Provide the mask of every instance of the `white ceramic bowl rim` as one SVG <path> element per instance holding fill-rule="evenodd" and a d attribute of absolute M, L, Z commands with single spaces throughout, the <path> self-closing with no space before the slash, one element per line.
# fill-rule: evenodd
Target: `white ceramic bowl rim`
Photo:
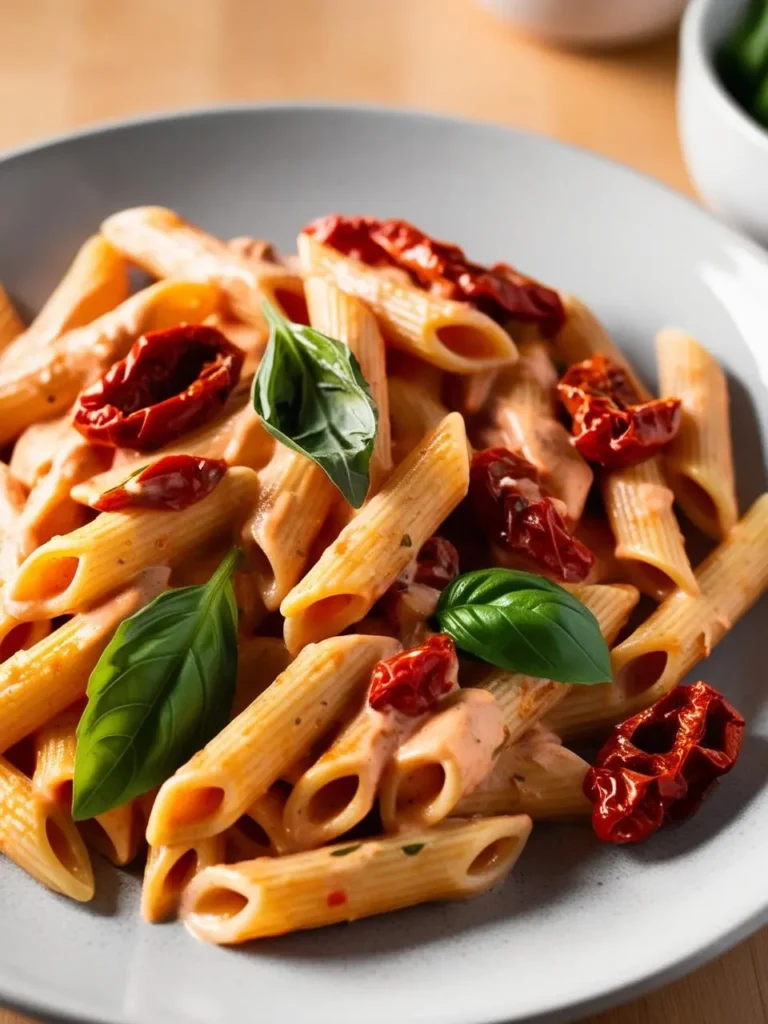
<path fill-rule="evenodd" d="M 704 27 L 707 15 L 717 2 L 722 4 L 723 0 L 691 0 L 682 20 L 681 33 L 681 46 L 689 60 L 696 63 L 703 77 L 709 85 L 715 101 L 725 113 L 736 130 L 740 131 L 751 143 L 761 146 L 768 155 L 768 128 L 763 128 L 748 112 L 743 109 L 725 87 L 716 71 L 711 46 L 704 38 Z"/>

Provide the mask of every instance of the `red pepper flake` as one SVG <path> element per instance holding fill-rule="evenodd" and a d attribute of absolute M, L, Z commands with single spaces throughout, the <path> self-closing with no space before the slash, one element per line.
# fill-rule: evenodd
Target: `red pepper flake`
<path fill-rule="evenodd" d="M 330 892 L 327 897 L 327 905 L 330 907 L 335 907 L 340 906 L 348 902 L 348 897 L 346 891 L 339 889 Z"/>
<path fill-rule="evenodd" d="M 369 705 L 377 711 L 396 710 L 410 717 L 417 717 L 432 709 L 440 698 L 456 688 L 458 675 L 458 662 L 453 640 L 447 634 L 438 634 L 428 638 L 423 644 L 379 662 L 374 668 L 369 689 Z"/>
<path fill-rule="evenodd" d="M 341 215 L 328 215 L 309 224 L 303 231 L 338 251 L 372 266 L 395 266 L 407 271 L 416 284 L 445 298 L 469 303 L 499 322 L 511 319 L 535 323 L 547 337 L 556 334 L 565 322 L 564 308 L 557 292 L 520 273 L 505 263 L 498 263 L 488 268 L 468 261 L 461 247 L 434 239 L 407 222 L 396 219 L 379 221 L 371 217 L 349 217 Z"/>
<path fill-rule="evenodd" d="M 578 583 L 587 577 L 595 562 L 595 556 L 582 542 L 572 537 L 566 524 L 565 507 L 548 493 L 541 484 L 538 470 L 520 455 L 501 446 L 478 452 L 473 456 L 470 472 L 470 497 L 478 520 L 495 544 L 518 557 L 522 563 L 533 571 L 543 573 L 563 582 Z"/>
<path fill-rule="evenodd" d="M 187 508 L 211 494 L 229 468 L 225 460 L 178 454 L 166 456 L 129 477 L 124 483 L 103 493 L 91 506 L 98 511 L 111 512 L 134 508 L 164 509 L 177 511 Z"/>
<path fill-rule="evenodd" d="M 585 459 L 608 468 L 621 468 L 642 462 L 654 455 L 677 435 L 681 422 L 681 401 L 677 397 L 643 402 L 625 368 L 599 354 L 569 367 L 557 386 L 563 404 L 572 417 L 573 444 Z"/>
<path fill-rule="evenodd" d="M 245 353 L 232 343 L 216 328 L 202 325 L 182 325 L 165 330 L 150 332 L 138 339 L 125 359 L 114 364 L 100 380 L 80 395 L 74 412 L 74 425 L 83 436 L 96 444 L 149 451 L 158 448 L 204 422 L 219 410 L 238 381 Z"/>
<path fill-rule="evenodd" d="M 620 844 L 644 840 L 666 823 L 680 822 L 693 814 L 717 779 L 731 770 L 739 754 L 745 723 L 743 718 L 715 689 L 700 681 L 687 686 L 679 686 L 653 705 L 616 727 L 587 774 L 583 790 L 593 804 L 592 822 L 594 830 L 601 840 Z"/>

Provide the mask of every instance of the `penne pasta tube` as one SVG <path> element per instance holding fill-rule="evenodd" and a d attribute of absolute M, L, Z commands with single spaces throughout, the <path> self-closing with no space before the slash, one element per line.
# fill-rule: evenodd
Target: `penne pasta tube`
<path fill-rule="evenodd" d="M 4 369 L 13 363 L 22 360 L 34 351 L 49 345 L 66 332 L 86 325 L 110 311 L 128 298 L 130 292 L 127 263 L 100 234 L 91 237 L 82 245 L 69 268 L 28 329 L 18 337 L 0 358 L 0 369 Z"/>
<path fill-rule="evenodd" d="M 730 425 L 728 389 L 724 372 L 714 357 L 686 332 L 669 328 L 659 332 L 656 339 L 661 395 L 679 397 L 682 402 L 682 423 L 679 433 L 665 451 L 667 476 L 676 500 L 690 520 L 707 535 L 722 540 L 738 521 L 738 510 L 735 487 Z"/>
<path fill-rule="evenodd" d="M 94 894 L 94 880 L 89 856 L 70 815 L 55 805 L 45 801 L 34 791 L 31 781 L 4 758 L 0 757 L 0 850 L 36 880 L 54 891 L 81 902 L 90 900 Z"/>
<path fill-rule="evenodd" d="M 370 463 L 370 486 L 368 496 L 375 494 L 392 470 L 389 406 L 384 342 L 374 316 L 359 299 L 345 293 L 330 280 L 319 277 L 311 277 L 304 283 L 311 325 L 319 331 L 345 344 L 357 359 L 363 376 L 368 384 L 378 412 L 378 422 L 376 440 Z"/>
<path fill-rule="evenodd" d="M 624 368 L 644 402 L 652 398 L 651 394 L 639 378 L 619 347 L 614 342 L 604 327 L 587 306 L 577 298 L 564 293 L 559 293 L 566 313 L 566 321 L 554 341 L 554 348 L 564 363 L 568 365 L 586 360 L 597 354 L 604 355 Z"/>
<path fill-rule="evenodd" d="M 2 354 L 24 330 L 24 325 L 5 289 L 0 284 L 0 359 Z"/>
<path fill-rule="evenodd" d="M 0 444 L 12 439 L 32 424 L 58 416 L 73 403 L 81 390 L 99 378 L 114 361 L 124 358 L 135 340 L 148 331 L 178 324 L 182 321 L 195 323 L 203 320 L 215 309 L 218 302 L 218 292 L 213 286 L 179 281 L 167 281 L 144 289 L 89 324 L 65 333 L 45 347 L 37 349 L 0 372 Z"/>
<path fill-rule="evenodd" d="M 4 611 L 2 588 L 0 588 L 0 664 L 6 661 L 19 651 L 28 649 L 48 635 L 51 630 L 51 622 L 47 620 L 41 620 L 34 622 L 20 622 Z"/>
<path fill-rule="evenodd" d="M 344 255 L 302 233 L 298 239 L 298 251 L 305 273 L 309 276 L 318 276 L 331 280 L 343 291 L 364 301 L 373 311 L 386 338 L 390 344 L 442 369 L 459 374 L 476 373 L 514 362 L 517 357 L 515 344 L 507 332 L 492 319 L 468 304 L 445 299 Z"/>
<path fill-rule="evenodd" d="M 385 637 L 343 636 L 306 648 L 257 699 L 161 787 L 150 818 L 147 835 L 151 845 L 179 845 L 222 832 L 240 818 L 342 715 L 350 702 L 366 688 L 375 664 L 399 650 L 399 643 Z"/>
<path fill-rule="evenodd" d="M 393 462 L 397 465 L 421 442 L 426 435 L 432 432 L 449 413 L 447 407 L 420 384 L 413 380 L 397 377 L 390 377 L 388 381 L 388 390 L 391 425 Z"/>
<path fill-rule="evenodd" d="M 18 564 L 17 538 L 20 518 L 26 499 L 26 490 L 5 463 L 0 462 L 0 585 L 13 574 Z M 0 603 L 0 623 L 2 620 L 2 607 Z"/>
<path fill-rule="evenodd" d="M 87 510 L 71 498 L 70 493 L 73 486 L 101 471 L 112 458 L 112 451 L 91 444 L 73 430 L 63 445 L 55 452 L 49 472 L 34 486 L 20 515 L 17 528 L 17 550 L 19 563 L 37 548 L 55 536 L 69 533 L 87 523 L 89 516 Z"/>
<path fill-rule="evenodd" d="M 370 707 L 366 698 L 361 709 L 328 749 L 298 780 L 285 807 L 285 827 L 296 849 L 311 849 L 332 841 L 347 832 L 365 818 L 375 804 L 379 784 L 387 764 L 397 748 L 422 724 L 423 717 L 408 716 L 394 710 L 381 712 Z"/>
<path fill-rule="evenodd" d="M 253 511 L 242 530 L 242 545 L 254 575 L 257 589 L 267 610 L 277 610 L 281 602 L 302 577 L 309 560 L 313 542 L 320 532 L 338 495 L 337 489 L 322 469 L 307 457 L 279 443 L 273 457 L 260 475 L 260 490 Z"/>
<path fill-rule="evenodd" d="M 284 820 L 286 806 L 291 790 L 291 786 L 278 779 L 264 795 L 258 798 L 245 814 L 245 825 L 241 818 L 241 827 L 253 842 L 258 835 L 262 837 L 262 843 L 266 841 L 266 852 L 270 855 L 280 856 L 292 852 L 297 848 Z"/>
<path fill-rule="evenodd" d="M 72 487 L 71 496 L 74 500 L 90 506 L 106 491 L 121 484 L 133 473 L 166 456 L 178 454 L 187 454 L 210 459 L 223 459 L 231 466 L 243 466 L 260 471 L 270 462 L 275 446 L 274 439 L 267 433 L 249 401 L 250 381 L 243 381 L 233 392 L 220 414 L 204 425 L 183 435 L 179 440 L 150 453 L 122 449 L 117 452 L 113 466 Z"/>
<path fill-rule="evenodd" d="M 491 773 L 473 792 L 461 800 L 454 812 L 457 816 L 489 816 L 501 814 L 527 814 L 534 820 L 558 819 L 589 815 L 592 806 L 582 790 L 589 763 L 558 742 L 538 738 L 509 746 L 502 751 Z"/>
<path fill-rule="evenodd" d="M 600 487 L 608 519 L 616 541 L 615 557 L 629 570 L 632 581 L 646 594 L 660 601 L 677 586 L 695 596 L 697 584 L 685 547 L 685 543 L 673 510 L 673 495 L 664 476 L 662 458 L 657 455 L 639 464 L 601 474 Z"/>
<path fill-rule="evenodd" d="M 308 643 L 334 635 L 363 618 L 442 522 L 467 493 L 469 472 L 467 443 L 463 419 L 457 412 L 448 416 L 398 467 L 378 494 L 370 500 L 323 553 L 318 561 L 284 599 L 279 609 L 285 617 L 285 638 L 288 649 L 294 653 Z"/>
<path fill-rule="evenodd" d="M 76 730 L 84 705 L 79 701 L 47 722 L 34 736 L 35 764 L 32 780 L 34 789 L 42 798 L 67 810 L 71 810 L 76 747 Z"/>
<path fill-rule="evenodd" d="M 531 830 L 531 819 L 522 815 L 448 823 L 438 828 L 397 836 L 385 837 L 277 858 L 263 858 L 235 865 L 208 868 L 195 878 L 183 897 L 181 915 L 194 937 L 215 943 L 228 944 L 351 920 L 430 901 L 466 898 L 490 889 L 506 876 L 521 853 Z"/>
<path fill-rule="evenodd" d="M 228 470 L 212 493 L 197 503 L 179 511 L 140 509 L 100 514 L 92 522 L 65 536 L 55 537 L 37 549 L 26 559 L 5 587 L 6 609 L 18 618 L 31 620 L 80 611 L 98 600 L 146 567 L 159 563 L 171 566 L 179 563 L 207 541 L 226 534 L 255 502 L 258 491 L 258 477 L 253 470 L 237 467 Z"/>
<path fill-rule="evenodd" d="M 478 684 L 493 694 L 502 712 L 508 732 L 508 744 L 514 744 L 573 690 L 573 685 L 552 680 L 545 680 L 497 669 Z M 597 619 L 606 642 L 611 645 L 638 603 L 639 593 L 634 586 L 618 584 L 614 585 L 589 585 L 572 588 L 574 595 L 585 604 Z M 597 687 L 580 687 L 576 689 L 593 689 Z"/>
<path fill-rule="evenodd" d="M 507 739 L 503 714 L 492 694 L 483 689 L 465 688 L 444 698 L 414 736 L 399 746 L 386 771 L 380 789 L 380 814 L 385 830 L 392 831 L 404 827 L 427 827 L 438 823 L 449 816 L 462 798 L 473 791 L 491 771 L 495 760 Z"/>
<path fill-rule="evenodd" d="M 696 663 L 710 654 L 713 648 L 768 588 L 768 495 L 763 494 L 723 542 L 697 567 L 696 576 L 701 593 L 695 597 L 680 590 L 673 592 L 655 612 L 611 653 L 615 683 L 575 688 L 561 704 L 548 714 L 544 724 L 565 739 L 597 734 L 652 704 L 674 688 Z"/>
<path fill-rule="evenodd" d="M 223 863 L 225 855 L 225 844 L 222 835 L 201 840 L 194 845 L 149 847 L 144 873 L 141 900 L 141 916 L 147 923 L 159 923 L 173 917 L 177 911 L 185 888 L 196 875 L 206 868 Z"/>
<path fill-rule="evenodd" d="M 454 378 L 451 382 L 455 384 L 455 407 L 466 417 L 472 417 L 484 410 L 491 402 L 495 386 L 501 371 L 497 370 L 490 370 Z"/>
<path fill-rule="evenodd" d="M 580 518 L 593 481 L 593 471 L 572 444 L 569 432 L 556 416 L 555 403 L 555 389 L 557 375 L 549 354 L 550 346 L 543 342 L 527 342 L 520 346 L 520 358 L 513 367 L 499 374 L 494 389 L 494 422 L 501 431 L 506 446 L 518 452 L 539 471 L 543 485 L 553 495 L 564 503 L 570 521 L 576 523 Z"/>
<path fill-rule="evenodd" d="M 50 470 L 55 453 L 77 433 L 72 425 L 72 410 L 55 419 L 34 424 L 26 428 L 17 439 L 14 445 L 9 465 L 12 474 L 27 490 L 31 490 Z"/>
<path fill-rule="evenodd" d="M 119 624 L 163 591 L 168 577 L 167 569 L 151 568 L 142 573 L 122 591 L 92 610 L 73 617 L 28 650 L 20 650 L 0 666 L 0 752 L 5 751 L 20 740 L 33 733 L 60 712 L 85 696 L 88 677 Z"/>
<path fill-rule="evenodd" d="M 88 819 L 80 823 L 80 828 L 87 845 L 117 866 L 126 866 L 136 859 L 144 843 L 144 831 L 146 824 L 146 818 L 138 800 L 131 800 L 92 819 Z"/>
<path fill-rule="evenodd" d="M 262 304 L 267 299 L 291 320 L 307 323 L 302 279 L 282 265 L 241 255 L 237 249 L 185 221 L 174 211 L 160 207 L 137 207 L 114 214 L 103 223 L 101 230 L 112 245 L 143 269 L 160 278 L 182 278 L 215 283 L 225 294 L 232 313 L 242 320 L 263 327 Z"/>

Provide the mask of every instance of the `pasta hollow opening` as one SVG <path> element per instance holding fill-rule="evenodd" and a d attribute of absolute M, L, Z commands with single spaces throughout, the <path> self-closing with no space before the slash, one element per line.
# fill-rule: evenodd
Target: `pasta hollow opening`
<path fill-rule="evenodd" d="M 657 595 L 665 595 L 677 588 L 678 584 L 670 575 L 657 567 L 646 562 L 634 560 L 630 560 L 642 590 L 644 586 L 648 591 Z"/>
<path fill-rule="evenodd" d="M 209 917 L 221 920 L 230 920 L 235 917 L 247 907 L 249 902 L 248 898 L 238 891 L 228 887 L 220 886 L 206 889 L 195 899 L 190 909 L 190 913 L 200 917 Z"/>
<path fill-rule="evenodd" d="M 468 324 L 446 324 L 437 328 L 436 335 L 439 342 L 452 353 L 467 359 L 499 358 L 499 352 L 498 347 L 494 340 L 483 330 Z"/>
<path fill-rule="evenodd" d="M 274 291 L 274 298 L 276 303 L 287 318 L 293 322 L 309 326 L 310 320 L 307 304 L 303 294 L 286 287 L 277 287 Z"/>
<path fill-rule="evenodd" d="M 694 507 L 699 511 L 698 520 L 705 520 L 716 526 L 719 522 L 719 510 L 709 492 L 691 477 L 685 474 L 674 473 L 674 488 L 679 498 L 684 502 L 687 507 Z"/>
<path fill-rule="evenodd" d="M 311 604 L 304 613 L 307 623 L 312 627 L 326 628 L 331 629 L 338 619 L 346 624 L 352 609 L 361 606 L 360 617 L 365 613 L 365 603 L 359 596 L 352 594 L 337 594 L 322 599 Z M 352 617 L 355 622 L 357 615 L 356 609 Z"/>
<path fill-rule="evenodd" d="M 308 816 L 311 822 L 316 825 L 326 824 L 344 812 L 356 797 L 360 784 L 360 778 L 356 774 L 341 777 L 333 780 L 320 788 L 310 799 L 308 809 Z"/>
<path fill-rule="evenodd" d="M 645 653 L 631 660 L 619 671 L 616 682 L 622 692 L 628 696 L 634 696 L 646 691 L 660 680 L 666 669 L 669 658 L 668 652 L 663 650 L 653 650 Z"/>
<path fill-rule="evenodd" d="M 475 857 L 467 868 L 467 875 L 473 878 L 497 871 L 515 851 L 520 841 L 516 838 L 505 836 L 493 841 L 482 849 Z"/>
<path fill-rule="evenodd" d="M 0 663 L 2 663 L 27 646 L 31 637 L 35 624 L 30 622 L 16 624 L 0 641 Z"/>
<path fill-rule="evenodd" d="M 180 893 L 196 873 L 198 862 L 198 857 L 196 849 L 189 849 L 178 859 L 167 873 L 164 884 L 165 889 L 174 894 Z"/>
<path fill-rule="evenodd" d="M 64 556 L 56 558 L 51 558 L 36 565 L 32 571 L 20 573 L 20 577 L 12 588 L 12 601 L 23 601 L 48 600 L 59 596 L 65 592 L 73 582 L 80 565 L 80 558 L 73 556 Z"/>
<path fill-rule="evenodd" d="M 83 838 L 87 845 L 113 863 L 117 863 L 119 859 L 119 853 L 115 844 L 107 831 L 97 819 L 89 819 L 79 824 Z"/>
<path fill-rule="evenodd" d="M 76 875 L 80 874 L 80 865 L 79 860 L 74 851 L 71 842 L 64 829 L 54 817 L 50 815 L 46 818 L 45 825 L 46 839 L 54 856 L 69 874 Z"/>
<path fill-rule="evenodd" d="M 177 793 L 171 803 L 169 814 L 169 827 L 174 828 L 182 828 L 188 826 L 200 824 L 215 815 L 221 807 L 225 798 L 225 792 L 223 788 L 218 786 L 208 786 L 204 787 L 184 789 Z"/>
<path fill-rule="evenodd" d="M 424 810 L 438 798 L 444 787 L 446 780 L 446 771 L 442 764 L 432 762 L 416 768 L 404 776 L 397 789 L 395 804 L 396 813 L 399 819 L 407 819 L 411 817 L 420 817 Z"/>

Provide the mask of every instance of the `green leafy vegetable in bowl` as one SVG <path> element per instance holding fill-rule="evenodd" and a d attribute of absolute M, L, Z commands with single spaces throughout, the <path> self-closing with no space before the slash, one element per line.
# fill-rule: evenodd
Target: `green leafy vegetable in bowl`
<path fill-rule="evenodd" d="M 762 125 L 768 128 L 768 0 L 753 0 L 721 46 L 716 56 L 716 67 L 724 85 L 738 103 Z"/>

